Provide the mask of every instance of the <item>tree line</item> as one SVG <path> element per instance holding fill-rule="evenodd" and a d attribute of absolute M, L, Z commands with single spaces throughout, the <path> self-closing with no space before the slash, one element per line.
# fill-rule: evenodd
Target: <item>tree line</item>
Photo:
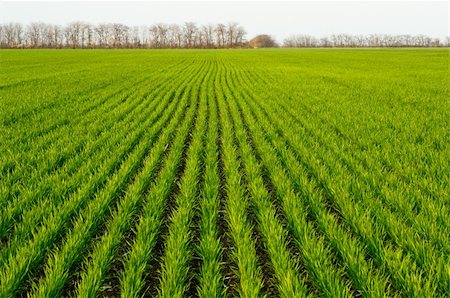
<path fill-rule="evenodd" d="M 294 35 L 285 39 L 280 46 L 272 36 L 265 34 L 259 35 L 247 41 L 246 36 L 246 30 L 237 22 L 200 25 L 193 22 L 186 22 L 182 24 L 171 24 L 159 23 L 148 26 L 129 26 L 118 23 L 106 23 L 95 25 L 89 23 L 76 21 L 64 26 L 39 22 L 34 22 L 27 25 L 12 22 L 10 23 L 0 24 L 0 48 L 246 48 L 275 47 L 298 48 L 327 47 L 433 47 L 450 46 L 450 36 L 443 40 L 423 35 L 395 35 L 381 34 L 363 35 L 335 34 L 325 37 L 319 38 L 309 35 Z"/>
<path fill-rule="evenodd" d="M 94 25 L 83 22 L 72 22 L 65 26 L 37 22 L 33 22 L 25 26 L 19 23 L 12 23 L 0 24 L 0 47 L 5 48 L 232 48 L 244 46 L 246 32 L 242 26 L 235 22 L 224 24 L 216 24 L 198 25 L 193 22 L 186 22 L 182 25 L 160 23 L 147 26 L 129 26 L 118 23 L 109 23 Z"/>
<path fill-rule="evenodd" d="M 398 35 L 381 34 L 361 35 L 339 34 L 334 34 L 326 37 L 319 38 L 309 35 L 294 35 L 287 38 L 283 41 L 283 47 L 292 48 L 334 47 L 413 47 L 439 47 L 450 46 L 450 37 L 446 37 L 444 41 L 438 38 L 434 38 L 424 35 L 410 35 L 406 34 Z"/>

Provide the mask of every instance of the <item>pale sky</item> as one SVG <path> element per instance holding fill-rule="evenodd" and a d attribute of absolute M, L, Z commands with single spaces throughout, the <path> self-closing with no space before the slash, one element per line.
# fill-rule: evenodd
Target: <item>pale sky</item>
<path fill-rule="evenodd" d="M 392 34 L 422 34 L 442 38 L 449 35 L 449 1 L 370 1 L 366 0 L 354 1 L 244 1 L 96 1 L 55 1 L 51 2 L 33 1 L 8 1 L 0 0 L 0 23 L 13 21 L 25 24 L 36 21 L 60 24 L 66 24 L 72 21 L 84 21 L 96 24 L 104 22 L 118 22 L 128 25 L 148 25 L 160 22 L 181 24 L 186 21 L 193 21 L 199 24 L 238 22 L 248 31 L 247 39 L 261 33 L 271 34 L 279 41 L 292 34 L 310 34 L 318 37 L 336 33 L 361 34 L 383 33 Z"/>

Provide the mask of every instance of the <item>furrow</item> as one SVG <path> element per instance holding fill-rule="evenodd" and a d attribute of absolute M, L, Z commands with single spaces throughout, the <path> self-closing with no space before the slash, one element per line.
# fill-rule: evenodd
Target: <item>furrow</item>
<path fill-rule="evenodd" d="M 195 122 L 196 105 L 192 95 L 192 91 L 190 88 L 186 95 L 190 100 L 189 104 L 190 108 L 186 116 L 188 120 L 184 123 L 175 137 L 172 145 L 172 149 L 167 156 L 163 167 L 160 171 L 157 177 L 151 186 L 142 213 L 139 218 L 139 222 L 136 228 L 136 236 L 124 262 L 124 268 L 120 276 L 120 295 L 123 297 L 137 297 L 141 294 L 145 287 L 144 281 L 148 262 L 152 258 L 152 254 L 162 223 L 164 211 L 165 211 L 168 197 L 173 187 L 173 182 L 176 177 L 177 169 L 180 164 L 185 145 L 184 143 L 192 126 Z M 192 83 L 188 88 L 193 85 Z"/>

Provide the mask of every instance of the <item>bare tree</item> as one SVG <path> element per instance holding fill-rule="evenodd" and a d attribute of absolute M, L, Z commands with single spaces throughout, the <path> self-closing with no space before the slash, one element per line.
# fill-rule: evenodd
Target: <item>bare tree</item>
<path fill-rule="evenodd" d="M 165 24 L 161 23 L 160 22 L 157 26 L 159 35 L 160 45 L 161 48 L 165 48 L 167 47 L 169 31 L 169 26 Z"/>
<path fill-rule="evenodd" d="M 153 25 L 149 27 L 150 39 L 150 47 L 153 48 L 159 48 L 159 44 L 160 44 L 159 40 L 159 36 L 158 27 L 155 25 Z"/>
<path fill-rule="evenodd" d="M 247 43 L 245 39 L 246 33 L 245 29 L 237 23 L 233 22 L 226 25 L 221 23 L 198 26 L 193 22 L 187 22 L 182 25 L 158 23 L 150 26 L 131 27 L 118 23 L 102 24 L 94 25 L 82 22 L 72 22 L 63 27 L 56 25 L 39 22 L 33 22 L 25 27 L 19 23 L 10 23 L 0 24 L 0 48 L 61 48 L 66 47 L 79 48 L 210 48 L 241 47 L 245 45 L 252 47 L 274 47 L 278 46 L 272 37 L 264 34 L 255 37 Z M 283 41 L 283 47 L 437 47 L 450 46 L 450 36 L 442 39 L 421 35 L 410 35 L 406 34 L 394 35 L 386 34 L 354 35 L 341 33 L 319 38 L 305 34 L 292 35 Z"/>
<path fill-rule="evenodd" d="M 129 29 L 130 38 L 130 46 L 133 48 L 140 48 L 141 46 L 140 35 L 139 31 L 139 27 L 135 26 L 134 26 Z"/>
<path fill-rule="evenodd" d="M 237 26 L 234 43 L 236 47 L 237 46 L 242 46 L 244 42 L 245 35 L 247 34 L 245 28 L 241 26 Z"/>
<path fill-rule="evenodd" d="M 95 37 L 96 41 L 94 44 L 99 46 L 100 47 L 104 47 L 108 44 L 108 40 L 109 32 L 108 34 L 109 29 L 107 24 L 101 24 L 97 26 L 96 26 L 94 30 L 96 38 Z"/>
<path fill-rule="evenodd" d="M 139 27 L 139 36 L 141 47 L 146 48 L 150 47 L 149 46 L 150 39 L 149 32 L 149 27 L 144 25 Z"/>
<path fill-rule="evenodd" d="M 166 48 L 168 43 L 169 43 L 170 33 L 169 35 L 170 28 L 168 25 L 161 23 L 150 26 L 149 30 L 151 38 L 150 43 L 150 47 L 155 48 Z"/>
<path fill-rule="evenodd" d="M 173 24 L 169 26 L 168 38 L 169 42 L 169 46 L 172 48 L 181 48 L 183 44 L 183 32 L 182 28 L 178 25 L 177 24 Z"/>
<path fill-rule="evenodd" d="M 5 30 L 4 29 L 5 25 L 1 24 L 0 25 L 0 46 L 1 48 L 5 48 L 6 46 Z"/>
<path fill-rule="evenodd" d="M 80 47 L 81 41 L 81 37 L 83 28 L 83 24 L 80 22 L 71 22 L 65 29 L 66 43 L 68 47 L 76 48 Z"/>
<path fill-rule="evenodd" d="M 358 35 L 354 37 L 356 42 L 356 45 L 360 47 L 367 47 L 367 37 L 363 35 Z"/>
<path fill-rule="evenodd" d="M 331 43 L 329 39 L 329 37 L 322 37 L 321 39 L 320 37 L 319 46 L 322 47 L 331 47 Z"/>
<path fill-rule="evenodd" d="M 233 22 L 234 23 L 229 23 L 226 30 L 226 34 L 227 46 L 231 48 L 233 47 L 234 43 L 237 33 L 238 28 L 238 24 Z"/>
<path fill-rule="evenodd" d="M 195 23 L 193 22 L 185 22 L 184 27 L 183 25 L 183 30 L 184 46 L 189 48 L 193 47 L 195 40 L 196 34 L 198 29 Z"/>
<path fill-rule="evenodd" d="M 110 25 L 110 27 L 112 46 L 115 48 L 124 47 L 128 47 L 129 37 L 129 27 L 125 25 L 118 23 L 114 23 Z"/>
<path fill-rule="evenodd" d="M 317 47 L 319 44 L 319 40 L 316 38 L 310 35 L 294 35 L 290 37 L 289 37 L 284 40 L 283 45 L 285 47 L 297 48 L 302 47 Z"/>
<path fill-rule="evenodd" d="M 45 24 L 44 28 L 43 29 L 43 33 L 44 39 L 43 37 L 44 42 L 42 46 L 44 47 L 53 48 L 57 47 L 54 36 L 53 25 L 49 24 Z"/>
<path fill-rule="evenodd" d="M 219 48 L 221 48 L 225 47 L 226 43 L 226 34 L 227 30 L 225 25 L 220 23 L 216 25 L 215 31 L 217 38 L 217 44 Z"/>
<path fill-rule="evenodd" d="M 28 25 L 26 31 L 26 35 L 31 47 L 35 48 L 39 47 L 41 38 L 41 33 L 42 35 L 41 28 L 41 24 L 36 22 L 35 22 Z"/>
<path fill-rule="evenodd" d="M 204 38 L 206 48 L 212 48 L 214 45 L 214 26 L 215 25 L 210 24 L 202 26 L 202 34 Z"/>
<path fill-rule="evenodd" d="M 93 31 L 92 25 L 88 23 L 80 23 L 80 45 L 82 48 L 87 47 L 92 47 Z"/>
<path fill-rule="evenodd" d="M 1 26 L 2 30 L 1 29 L 2 41 L 2 47 L 10 47 L 8 48 L 18 47 L 22 46 L 23 40 L 23 36 L 24 32 L 23 27 L 20 23 L 8 23 Z"/>

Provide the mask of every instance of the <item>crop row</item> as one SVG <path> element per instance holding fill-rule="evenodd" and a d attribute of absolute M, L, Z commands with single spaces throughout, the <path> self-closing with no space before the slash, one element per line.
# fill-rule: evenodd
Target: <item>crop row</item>
<path fill-rule="evenodd" d="M 216 297 L 236 296 L 325 297 L 445 297 L 450 289 L 450 219 L 445 167 L 448 146 L 439 139 L 448 137 L 448 133 L 438 128 L 443 114 L 437 107 L 448 90 L 436 82 L 428 86 L 381 63 L 380 68 L 393 75 L 391 81 L 376 71 L 365 73 L 370 61 L 380 63 L 380 55 L 396 55 L 385 52 L 369 54 L 356 51 L 351 58 L 345 51 L 285 51 L 281 57 L 270 51 L 246 53 L 239 51 L 184 51 L 93 53 L 84 64 L 76 59 L 77 53 L 61 54 L 72 67 L 62 66 L 59 77 L 37 72 L 36 68 L 54 69 L 58 64 L 49 61 L 46 53 L 36 52 L 37 66 L 24 57 L 30 72 L 9 53 L 12 63 L 5 64 L 11 75 L 0 88 L 2 112 L 5 116 L 0 125 L 5 132 L 0 138 L 0 255 L 0 296 L 59 297 L 142 296 L 183 297 L 187 296 Z M 409 75 L 406 64 L 423 54 L 404 51 L 405 57 L 389 60 Z M 14 108 L 8 105 L 18 93 L 25 99 Z M 413 99 L 432 114 L 424 113 L 407 102 Z M 417 116 L 417 127 L 411 123 L 407 113 Z M 440 56 L 432 51 L 432 59 L 440 60 Z M 348 63 L 335 62 L 344 57 Z"/>

